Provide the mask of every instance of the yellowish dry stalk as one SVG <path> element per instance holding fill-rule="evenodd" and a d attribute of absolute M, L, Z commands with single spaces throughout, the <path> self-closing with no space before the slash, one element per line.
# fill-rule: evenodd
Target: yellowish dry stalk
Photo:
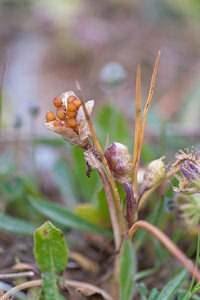
<path fill-rule="evenodd" d="M 115 201 L 116 206 L 118 214 L 121 233 L 122 235 L 125 231 L 125 228 L 124 219 L 121 206 L 120 199 L 116 185 L 113 178 L 106 159 L 104 155 L 99 142 L 92 122 L 85 106 L 85 103 L 84 98 L 82 94 L 80 86 L 78 82 L 76 82 L 78 93 L 79 91 L 79 99 L 81 100 L 83 108 L 84 114 L 85 112 L 85 117 L 87 121 L 90 132 L 93 139 L 94 144 L 99 154 L 100 154 L 101 160 L 107 173 L 112 189 L 114 195 Z"/>
<path fill-rule="evenodd" d="M 139 64 L 137 68 L 136 87 L 136 103 L 135 122 L 135 140 L 134 145 L 133 164 L 133 176 L 132 181 L 133 185 L 133 189 L 135 196 L 137 193 L 137 182 L 138 164 L 137 164 L 139 149 L 140 135 L 141 117 L 141 72 Z"/>
<path fill-rule="evenodd" d="M 159 240 L 171 253 L 190 273 L 195 278 L 197 282 L 200 281 L 200 272 L 195 266 L 191 260 L 171 241 L 162 231 L 153 225 L 145 221 L 141 220 L 139 221 L 138 221 L 133 225 L 129 231 L 129 236 L 131 240 L 138 227 L 139 228 L 143 228 L 147 230 Z"/>
<path fill-rule="evenodd" d="M 159 51 L 154 68 L 152 76 L 151 81 L 149 92 L 144 110 L 143 114 L 141 127 L 140 134 L 139 147 L 138 145 L 137 155 L 134 167 L 135 167 L 134 178 L 134 183 L 136 179 L 137 181 L 137 176 L 139 165 L 140 158 L 143 141 L 145 128 L 146 124 L 146 120 L 149 108 L 151 103 L 155 85 L 155 81 L 158 68 L 158 66 L 160 58 L 160 51 Z M 135 186 L 137 185 L 135 184 L 134 184 Z M 138 105 L 139 107 L 139 104 Z"/>

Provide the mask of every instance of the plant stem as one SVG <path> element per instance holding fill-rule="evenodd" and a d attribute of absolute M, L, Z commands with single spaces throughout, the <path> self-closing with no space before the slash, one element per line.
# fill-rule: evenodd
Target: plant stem
<path fill-rule="evenodd" d="M 118 219 L 116 212 L 116 209 L 114 201 L 113 196 L 108 179 L 101 164 L 99 164 L 98 172 L 102 181 L 106 196 L 111 220 L 114 237 L 116 251 L 118 251 L 120 247 L 121 241 L 120 231 Z"/>
<path fill-rule="evenodd" d="M 133 223 L 137 221 L 138 214 L 137 213 L 137 205 L 136 200 L 134 196 L 132 184 L 131 183 L 127 183 L 123 185 L 124 190 L 126 195 L 126 217 L 128 225 L 129 230 L 130 229 Z"/>
<path fill-rule="evenodd" d="M 120 229 L 121 233 L 125 234 L 125 231 L 126 227 L 124 221 L 124 217 L 122 211 L 122 209 L 120 199 L 116 185 L 114 181 L 110 170 L 106 159 L 101 148 L 98 138 L 97 138 L 95 130 L 92 122 L 89 115 L 86 107 L 85 104 L 84 98 L 82 94 L 80 86 L 78 82 L 76 82 L 77 86 L 77 89 L 79 93 L 79 99 L 81 100 L 85 117 L 87 121 L 90 132 L 93 139 L 94 144 L 96 148 L 100 155 L 101 159 L 102 162 L 109 178 L 110 182 L 113 192 L 115 200 L 115 202 L 119 218 L 120 225 Z"/>
<path fill-rule="evenodd" d="M 138 221 L 133 225 L 129 231 L 129 235 L 130 239 L 132 239 L 134 234 L 138 228 L 143 228 L 147 230 L 159 240 L 171 253 L 190 273 L 197 280 L 195 281 L 200 281 L 200 272 L 195 266 L 189 258 L 174 244 L 167 235 L 166 235 L 159 229 L 153 225 L 145 221 L 141 220 L 139 221 Z"/>

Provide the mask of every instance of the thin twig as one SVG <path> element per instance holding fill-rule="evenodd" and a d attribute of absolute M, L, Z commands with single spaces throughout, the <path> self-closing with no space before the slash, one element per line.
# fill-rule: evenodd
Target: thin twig
<path fill-rule="evenodd" d="M 137 194 L 137 179 L 138 167 L 136 163 L 138 159 L 139 149 L 140 134 L 141 120 L 141 72 L 139 64 L 137 68 L 136 88 L 136 103 L 135 122 L 135 140 L 134 145 L 133 164 L 133 178 L 132 182 L 133 184 L 133 188 L 134 194 Z"/>
<path fill-rule="evenodd" d="M 142 120 L 140 136 L 139 146 L 137 158 L 135 165 L 136 173 L 135 171 L 134 178 L 136 177 L 137 179 L 137 175 L 136 172 L 138 171 L 140 158 L 143 141 L 145 128 L 146 124 L 146 120 L 148 112 L 151 102 L 154 90 L 155 85 L 155 81 L 158 68 L 158 66 L 160 58 L 160 52 L 159 50 L 158 54 L 154 68 L 152 76 L 151 81 L 149 92 L 144 110 Z"/>
<path fill-rule="evenodd" d="M 5 274 L 0 274 L 0 280 L 4 279 L 15 278 L 27 277 L 31 277 L 34 276 L 34 272 L 30 271 L 26 272 L 15 273 Z"/>
<path fill-rule="evenodd" d="M 145 221 L 141 220 L 135 223 L 129 231 L 129 236 L 132 240 L 132 238 L 135 232 L 138 228 L 143 228 L 147 230 L 157 238 L 171 253 L 190 273 L 191 275 L 195 277 L 196 281 L 200 281 L 200 272 L 195 266 L 191 260 L 174 244 L 167 235 L 166 235 L 159 229 L 153 225 Z"/>
<path fill-rule="evenodd" d="M 42 285 L 42 281 L 41 279 L 39 280 L 34 280 L 26 282 L 16 286 L 9 291 L 4 294 L 0 299 L 1 300 L 6 300 L 8 299 L 15 294 L 20 291 L 25 289 L 30 288 L 37 286 L 41 286 Z"/>
<path fill-rule="evenodd" d="M 97 137 L 94 127 L 87 110 L 85 104 L 84 98 L 82 94 L 80 86 L 78 82 L 76 82 L 77 88 L 79 95 L 79 99 L 81 100 L 85 117 L 87 121 L 90 132 L 94 142 L 94 144 L 96 148 L 99 153 L 103 164 L 109 178 L 110 182 L 113 192 L 115 198 L 115 202 L 118 214 L 120 225 L 120 229 L 122 234 L 125 230 L 124 218 L 123 216 L 122 209 L 120 201 L 120 199 L 116 185 L 114 181 L 110 170 L 106 159 L 104 155 Z"/>

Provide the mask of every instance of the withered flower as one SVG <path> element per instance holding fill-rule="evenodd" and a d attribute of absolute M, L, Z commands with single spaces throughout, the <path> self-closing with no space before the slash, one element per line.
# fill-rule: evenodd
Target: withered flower
<path fill-rule="evenodd" d="M 186 160 L 180 167 L 180 171 L 182 176 L 177 175 L 176 177 L 179 181 L 179 188 L 173 187 L 174 191 L 187 194 L 191 194 L 200 192 L 200 167 L 196 164 L 188 160 Z"/>
<path fill-rule="evenodd" d="M 105 150 L 104 154 L 105 156 L 112 174 L 118 183 L 122 186 L 127 183 L 131 183 L 133 171 L 132 157 L 131 156 L 128 147 L 120 143 L 116 142 L 115 142 Z"/>
<path fill-rule="evenodd" d="M 56 97 L 53 102 L 54 105 L 57 109 L 56 115 L 52 112 L 47 112 L 46 117 L 47 122 L 44 124 L 46 128 L 62 136 L 64 140 L 68 141 L 69 143 L 78 147 L 86 149 L 91 142 L 91 136 L 85 116 L 81 102 L 72 90 L 64 93 L 59 97 Z M 86 101 L 85 105 L 89 115 L 91 114 L 94 106 L 94 100 L 91 100 L 87 102 Z M 58 119 L 55 119 L 57 115 Z"/>

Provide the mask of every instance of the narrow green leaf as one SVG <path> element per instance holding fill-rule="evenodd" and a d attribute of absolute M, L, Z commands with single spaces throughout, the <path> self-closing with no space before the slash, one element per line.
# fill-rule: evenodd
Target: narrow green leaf
<path fill-rule="evenodd" d="M 35 225 L 31 224 L 30 223 L 13 217 L 0 213 L 0 229 L 2 229 L 11 232 L 26 235 L 30 235 L 32 236 L 36 227 Z"/>
<path fill-rule="evenodd" d="M 133 295 L 134 283 L 134 279 L 136 271 L 136 264 L 135 253 L 132 244 L 130 240 L 126 240 L 124 243 L 121 256 L 120 267 L 120 274 L 119 278 L 120 288 L 120 300 L 131 300 Z"/>
<path fill-rule="evenodd" d="M 95 195 L 100 186 L 100 180 L 97 172 L 94 168 L 89 179 L 86 175 L 86 163 L 84 159 L 83 149 L 76 147 L 72 147 L 71 150 L 72 165 L 71 168 L 73 176 L 75 180 L 76 185 L 75 188 L 79 193 L 83 199 L 87 202 L 89 201 L 92 202 Z"/>
<path fill-rule="evenodd" d="M 148 299 L 149 300 L 157 300 L 159 293 L 159 291 L 155 288 L 153 288 L 150 293 Z"/>
<path fill-rule="evenodd" d="M 142 283 L 138 283 L 137 288 L 141 295 L 142 296 L 147 296 L 148 292 L 147 288 L 145 284 L 146 283 L 140 282 Z"/>
<path fill-rule="evenodd" d="M 29 196 L 29 200 L 32 206 L 41 213 L 51 219 L 57 222 L 70 228 L 82 231 L 91 232 L 91 233 L 100 234 L 108 237 L 112 237 L 112 233 L 110 231 L 106 230 L 103 229 L 90 223 L 79 217 L 73 213 L 67 210 L 63 207 L 59 205 L 49 202 L 50 201 L 41 200 L 35 197 Z"/>
<path fill-rule="evenodd" d="M 158 300 L 171 300 L 173 296 L 174 296 L 181 285 L 182 285 L 188 274 L 187 270 L 184 269 L 180 271 L 177 276 L 168 282 L 168 283 L 162 290 L 158 298 Z"/>
<path fill-rule="evenodd" d="M 141 280 L 142 279 L 153 274 L 157 271 L 157 268 L 150 268 L 152 269 L 148 269 L 138 272 L 135 276 L 135 281 Z"/>
<path fill-rule="evenodd" d="M 67 207 L 69 207 L 71 211 L 72 210 L 74 209 L 77 202 L 78 196 L 76 187 L 75 182 L 70 169 L 66 163 L 67 162 L 63 159 L 65 158 L 60 157 L 58 161 L 54 164 L 52 175 L 56 184 L 61 192 L 63 201 L 66 203 Z"/>
<path fill-rule="evenodd" d="M 35 231 L 34 238 L 35 245 L 34 250 L 35 257 L 42 274 L 43 284 L 43 288 L 46 300 L 64 300 L 65 298 L 60 295 L 59 290 L 57 283 L 58 277 L 65 268 L 67 263 L 68 251 L 62 232 L 54 226 L 49 222 L 47 222 Z"/>

